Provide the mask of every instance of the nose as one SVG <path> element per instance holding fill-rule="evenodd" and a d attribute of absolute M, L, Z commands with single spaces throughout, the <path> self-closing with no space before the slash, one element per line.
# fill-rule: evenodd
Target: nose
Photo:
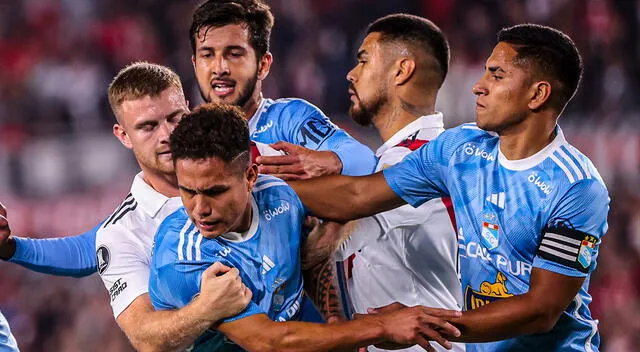
<path fill-rule="evenodd" d="M 193 211 L 194 215 L 195 215 L 200 218 L 205 218 L 211 215 L 211 208 L 210 206 L 203 195 L 197 194 L 194 198 L 194 207 Z"/>
<path fill-rule="evenodd" d="M 217 56 L 214 61 L 212 67 L 212 72 L 215 76 L 219 76 L 228 75 L 229 73 L 229 67 L 228 62 L 224 56 L 225 55 L 217 55 Z"/>
<path fill-rule="evenodd" d="M 357 67 L 354 67 L 347 73 L 346 78 L 348 82 L 354 83 L 356 80 L 356 72 L 355 72 Z"/>
<path fill-rule="evenodd" d="M 472 88 L 472 91 L 474 95 L 478 96 L 483 95 L 487 95 L 487 89 L 482 83 L 482 78 L 476 82 Z"/>
<path fill-rule="evenodd" d="M 165 121 L 159 125 L 158 131 L 159 135 L 159 139 L 161 143 L 169 143 L 170 136 L 172 132 L 175 128 L 175 124 L 168 121 Z"/>

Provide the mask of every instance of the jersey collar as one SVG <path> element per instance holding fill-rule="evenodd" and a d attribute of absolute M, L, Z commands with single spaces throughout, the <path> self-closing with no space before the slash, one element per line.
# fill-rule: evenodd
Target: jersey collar
<path fill-rule="evenodd" d="M 244 232 L 240 233 L 236 232 L 228 232 L 219 236 L 228 241 L 235 242 L 243 242 L 248 240 L 252 238 L 256 233 L 258 228 L 259 220 L 259 210 L 256 202 L 252 194 L 251 196 L 252 208 L 252 215 L 251 224 L 248 230 Z"/>
<path fill-rule="evenodd" d="M 158 192 L 145 182 L 140 171 L 134 178 L 131 188 L 131 193 L 146 214 L 151 217 L 155 217 L 161 208 L 169 201 L 175 199 L 181 201 L 179 197 L 170 198 L 165 196 Z"/>
<path fill-rule="evenodd" d="M 256 131 L 257 125 L 260 119 L 260 115 L 262 114 L 264 107 L 265 104 L 268 99 L 263 98 L 261 94 L 260 101 L 256 110 L 252 116 L 248 121 L 249 135 L 251 135 Z"/>
<path fill-rule="evenodd" d="M 498 160 L 500 165 L 510 170 L 517 171 L 527 170 L 536 166 L 543 162 L 546 158 L 550 156 L 562 145 L 566 143 L 566 140 L 560 126 L 556 125 L 556 135 L 553 141 L 535 154 L 523 159 L 513 160 L 509 160 L 504 156 L 499 147 L 499 141 L 498 144 Z"/>
<path fill-rule="evenodd" d="M 443 116 L 442 112 L 437 112 L 434 114 L 422 116 L 408 124 L 397 132 L 381 146 L 376 150 L 376 156 L 379 157 L 387 150 L 395 146 L 412 134 L 422 129 L 444 129 Z"/>

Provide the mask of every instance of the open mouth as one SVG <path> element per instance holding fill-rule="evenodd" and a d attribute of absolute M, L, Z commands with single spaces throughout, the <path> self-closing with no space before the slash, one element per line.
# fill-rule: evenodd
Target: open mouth
<path fill-rule="evenodd" d="M 225 97 L 230 95 L 234 92 L 236 83 L 232 81 L 225 81 L 217 80 L 212 82 L 211 86 L 213 89 L 214 94 L 219 97 Z"/>
<path fill-rule="evenodd" d="M 219 221 L 197 221 L 197 227 L 202 231 L 208 232 L 212 232 L 215 228 Z"/>

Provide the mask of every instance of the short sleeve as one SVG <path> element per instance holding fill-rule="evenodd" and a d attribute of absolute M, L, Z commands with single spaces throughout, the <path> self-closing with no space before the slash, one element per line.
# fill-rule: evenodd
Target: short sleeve
<path fill-rule="evenodd" d="M 444 155 L 449 153 L 445 153 L 447 140 L 448 131 L 442 134 L 437 138 L 426 144 L 410 154 L 397 164 L 383 170 L 384 177 L 392 190 L 400 197 L 412 206 L 417 207 L 431 199 L 445 197 L 449 195 L 445 179 L 451 155 Z"/>
<path fill-rule="evenodd" d="M 585 277 L 595 269 L 601 240 L 608 228 L 607 219 L 610 200 L 605 186 L 597 179 L 590 179 L 575 183 L 559 201 L 553 210 L 549 219 L 542 233 L 533 266 L 568 276 L 579 277 Z"/>

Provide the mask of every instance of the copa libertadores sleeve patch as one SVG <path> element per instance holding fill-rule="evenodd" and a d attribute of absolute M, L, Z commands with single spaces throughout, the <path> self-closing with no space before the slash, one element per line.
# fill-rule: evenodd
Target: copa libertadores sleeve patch
<path fill-rule="evenodd" d="M 597 241 L 596 237 L 587 233 L 573 229 L 562 227 L 546 227 L 543 232 L 542 239 L 539 245 L 537 255 L 547 260 L 576 269 L 584 273 L 588 273 L 592 262 Z"/>

